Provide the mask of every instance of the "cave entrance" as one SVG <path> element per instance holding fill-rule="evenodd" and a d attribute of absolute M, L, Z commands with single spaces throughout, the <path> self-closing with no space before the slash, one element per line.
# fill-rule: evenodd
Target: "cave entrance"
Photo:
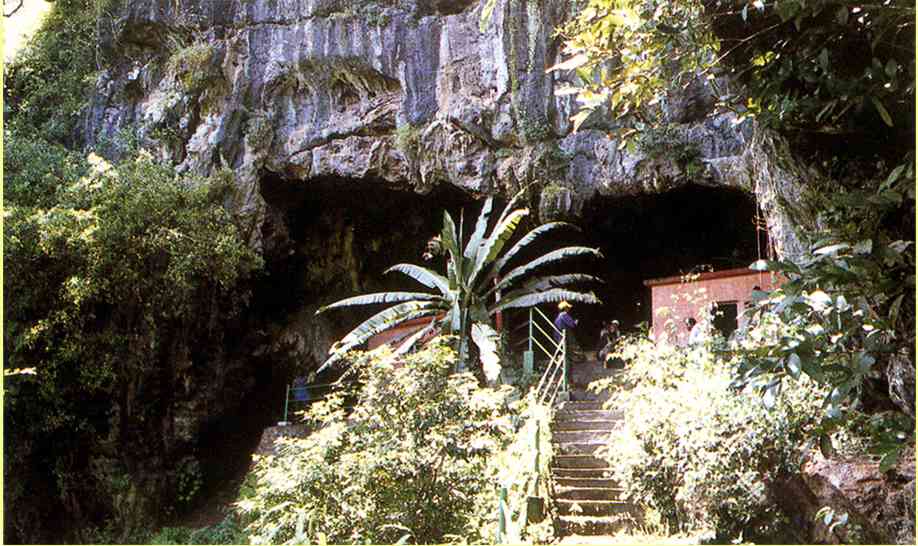
<path fill-rule="evenodd" d="M 605 283 L 594 287 L 594 291 L 603 302 L 601 306 L 577 305 L 580 321 L 578 331 L 581 342 L 588 348 L 596 346 L 602 320 L 618 319 L 624 332 L 636 329 L 640 323 L 652 323 L 650 289 L 643 285 L 645 280 L 693 273 L 746 267 L 766 253 L 768 242 L 764 230 L 756 230 L 757 206 L 753 196 L 738 190 L 691 185 L 661 194 L 618 198 L 599 197 L 589 203 L 579 224 L 583 231 L 577 237 L 581 244 L 600 248 L 605 259 L 585 261 L 576 269 L 604 279 Z"/>

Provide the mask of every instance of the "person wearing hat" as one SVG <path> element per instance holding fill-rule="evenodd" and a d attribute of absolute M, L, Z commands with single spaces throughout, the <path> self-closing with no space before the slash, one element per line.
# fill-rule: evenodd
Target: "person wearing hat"
<path fill-rule="evenodd" d="M 578 321 L 571 316 L 569 312 L 572 308 L 572 305 L 566 301 L 562 301 L 558 305 L 559 312 L 554 321 L 555 330 L 554 335 L 556 342 L 561 342 L 561 332 L 567 332 L 567 337 L 570 341 L 573 328 L 577 326 Z"/>

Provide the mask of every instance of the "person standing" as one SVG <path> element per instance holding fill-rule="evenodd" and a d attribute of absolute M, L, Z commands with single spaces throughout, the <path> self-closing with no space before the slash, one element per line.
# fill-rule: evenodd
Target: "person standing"
<path fill-rule="evenodd" d="M 687 325 L 690 330 L 687 343 L 689 345 L 696 345 L 704 343 L 706 336 L 705 328 L 701 322 L 697 322 L 694 318 L 690 317 L 687 321 Z"/>
<path fill-rule="evenodd" d="M 572 308 L 572 305 L 566 301 L 562 301 L 558 305 L 559 312 L 554 320 L 554 325 L 556 330 L 554 333 L 555 341 L 560 342 L 562 337 L 561 333 L 565 331 L 569 346 L 573 338 L 572 331 L 578 324 L 578 320 L 574 319 L 569 312 Z"/>
<path fill-rule="evenodd" d="M 600 333 L 600 349 L 597 355 L 599 361 L 606 367 L 610 364 L 607 360 L 610 354 L 614 349 L 621 335 L 619 328 L 619 320 L 606 321 Z"/>

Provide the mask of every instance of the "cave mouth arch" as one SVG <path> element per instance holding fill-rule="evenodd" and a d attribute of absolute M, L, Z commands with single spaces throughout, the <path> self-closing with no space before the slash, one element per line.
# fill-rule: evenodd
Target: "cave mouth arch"
<path fill-rule="evenodd" d="M 768 243 L 766 231 L 756 229 L 757 221 L 762 221 L 754 195 L 736 189 L 688 185 L 668 192 L 624 197 L 597 196 L 588 202 L 576 224 L 581 228 L 580 232 L 555 238 L 547 244 L 576 244 L 599 248 L 605 258 L 578 261 L 568 269 L 588 273 L 606 281 L 589 287 L 602 301 L 603 305 L 579 305 L 574 309 L 579 318 L 578 339 L 588 348 L 597 345 L 602 320 L 618 319 L 624 332 L 635 330 L 641 323 L 652 323 L 650 289 L 643 284 L 645 280 L 705 271 L 743 268 L 765 255 Z"/>
<path fill-rule="evenodd" d="M 764 254 L 768 244 L 765 233 L 756 229 L 757 205 L 753 195 L 734 189 L 690 185 L 658 194 L 615 199 L 600 197 L 590 202 L 580 223 L 587 244 L 600 248 L 606 258 L 595 264 L 602 269 L 595 273 L 606 281 L 595 289 L 604 305 L 585 309 L 583 325 L 590 332 L 598 332 L 601 319 L 619 319 L 624 330 L 632 329 L 642 322 L 651 323 L 650 289 L 643 284 L 645 280 L 704 271 L 746 267 Z"/>

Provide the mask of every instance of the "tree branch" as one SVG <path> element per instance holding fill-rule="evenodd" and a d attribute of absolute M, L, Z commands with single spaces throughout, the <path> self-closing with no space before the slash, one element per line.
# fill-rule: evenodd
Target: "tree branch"
<path fill-rule="evenodd" d="M 8 13 L 4 13 L 4 17 L 8 17 L 7 18 L 11 17 L 18 11 L 22 8 L 24 4 L 24 0 L 19 0 L 18 4 L 12 11 Z"/>

